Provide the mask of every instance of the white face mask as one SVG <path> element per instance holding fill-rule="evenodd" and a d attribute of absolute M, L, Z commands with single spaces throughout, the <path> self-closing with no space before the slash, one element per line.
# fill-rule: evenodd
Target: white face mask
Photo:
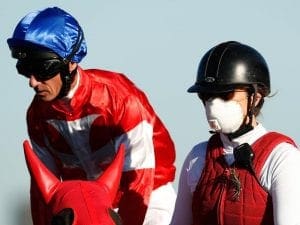
<path fill-rule="evenodd" d="M 226 133 L 224 134 L 232 133 L 238 130 L 242 124 L 244 118 L 242 109 L 239 103 L 233 100 L 225 101 L 220 98 L 213 98 L 205 102 L 205 108 L 206 112 L 207 120 L 211 129 L 216 132 Z"/>

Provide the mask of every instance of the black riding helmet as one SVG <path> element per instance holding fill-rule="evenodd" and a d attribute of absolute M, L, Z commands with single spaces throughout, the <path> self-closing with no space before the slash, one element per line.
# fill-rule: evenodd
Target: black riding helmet
<path fill-rule="evenodd" d="M 188 89 L 188 92 L 193 93 L 216 93 L 233 91 L 238 86 L 249 86 L 251 87 L 255 84 L 263 88 L 266 96 L 270 93 L 270 80 L 268 67 L 266 61 L 258 51 L 251 47 L 234 41 L 228 41 L 220 44 L 212 48 L 205 54 L 201 60 L 198 69 L 196 83 Z"/>
<path fill-rule="evenodd" d="M 234 133 L 228 134 L 229 138 L 234 138 L 240 136 L 253 128 L 252 123 L 252 116 L 257 112 L 254 104 L 258 90 L 263 96 L 267 96 L 270 92 L 270 77 L 268 67 L 266 61 L 258 51 L 251 47 L 235 41 L 227 41 L 229 42 L 224 42 L 212 48 L 205 54 L 201 60 L 198 69 L 196 83 L 187 90 L 189 93 L 198 93 L 201 97 L 201 93 L 212 94 L 230 92 L 239 87 L 245 87 L 249 89 L 248 104 L 248 116 L 251 120 L 246 124 L 245 120 L 239 130 L 235 131 Z M 250 101 L 251 96 L 254 96 L 254 101 Z M 260 104 L 260 107 L 263 103 L 263 97 Z"/>

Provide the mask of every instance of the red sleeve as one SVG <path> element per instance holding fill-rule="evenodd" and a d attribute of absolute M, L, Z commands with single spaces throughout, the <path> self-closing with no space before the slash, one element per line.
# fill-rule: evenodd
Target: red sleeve
<path fill-rule="evenodd" d="M 139 225 L 143 224 L 143 223 L 149 202 L 150 195 L 152 191 L 153 187 L 154 177 L 154 169 L 143 169 L 139 170 L 124 172 L 122 177 L 120 194 L 121 194 L 117 207 L 119 208 L 118 214 L 119 213 L 122 219 L 123 225 Z"/>

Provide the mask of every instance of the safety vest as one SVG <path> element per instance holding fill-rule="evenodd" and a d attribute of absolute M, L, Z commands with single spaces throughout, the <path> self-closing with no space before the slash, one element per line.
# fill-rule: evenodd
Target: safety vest
<path fill-rule="evenodd" d="M 253 166 L 254 174 L 245 168 L 238 168 L 233 165 L 228 166 L 223 156 L 223 146 L 218 133 L 211 137 L 208 143 L 205 165 L 193 196 L 193 202 L 192 206 L 193 214 L 193 225 L 261 225 L 265 224 L 270 225 L 274 224 L 273 219 L 272 199 L 270 195 L 266 192 L 258 181 L 257 175 L 260 175 L 263 165 L 275 146 L 283 142 L 286 142 L 295 145 L 292 139 L 282 134 L 274 132 L 269 132 L 260 138 L 251 146 L 254 153 Z"/>

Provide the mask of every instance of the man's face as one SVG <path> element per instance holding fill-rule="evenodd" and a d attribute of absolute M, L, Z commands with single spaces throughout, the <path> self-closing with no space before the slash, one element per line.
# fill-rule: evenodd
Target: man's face
<path fill-rule="evenodd" d="M 44 101 L 51 101 L 55 99 L 59 94 L 62 86 L 62 81 L 60 76 L 60 72 L 53 77 L 47 80 L 43 80 L 43 81 L 37 79 L 34 74 L 30 75 L 29 79 L 29 83 L 30 87 L 32 87 L 36 93 L 36 96 L 40 99 Z"/>
<path fill-rule="evenodd" d="M 18 73 L 28 78 L 30 87 L 34 89 L 37 97 L 44 101 L 50 101 L 56 98 L 59 94 L 62 86 L 62 82 L 60 74 L 63 69 L 65 65 L 60 59 L 56 58 L 50 59 L 45 59 L 33 58 L 27 57 L 29 58 L 18 60 L 16 66 Z"/>

